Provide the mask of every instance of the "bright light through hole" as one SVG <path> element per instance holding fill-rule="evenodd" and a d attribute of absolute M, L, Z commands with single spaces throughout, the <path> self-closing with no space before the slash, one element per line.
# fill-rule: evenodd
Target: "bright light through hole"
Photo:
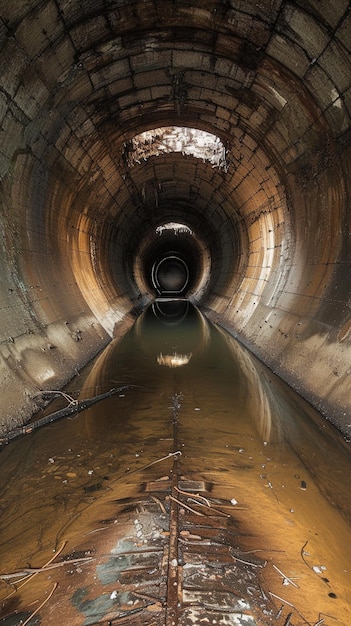
<path fill-rule="evenodd" d="M 129 166 L 133 166 L 139 164 L 153 156 L 157 156 L 168 153 L 176 152 L 195 157 L 209 162 L 215 167 L 227 169 L 226 156 L 226 150 L 220 138 L 208 132 L 192 128 L 172 126 L 160 128 L 150 130 L 137 135 L 125 145 L 124 157 Z"/>
<path fill-rule="evenodd" d="M 169 222 L 164 224 L 157 227 L 156 230 L 156 234 L 161 235 L 162 235 L 164 231 L 173 231 L 176 236 L 180 233 L 184 233 L 192 235 L 193 231 L 187 226 L 181 223 L 171 222 Z"/>

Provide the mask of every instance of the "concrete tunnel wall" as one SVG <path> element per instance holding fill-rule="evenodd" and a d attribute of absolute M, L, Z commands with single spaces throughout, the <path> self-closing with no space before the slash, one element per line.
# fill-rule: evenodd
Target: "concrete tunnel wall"
<path fill-rule="evenodd" d="M 342 429 L 350 435 L 351 311 L 351 160 L 350 153 L 351 79 L 351 12 L 347 0 L 127 0 L 0 0 L 0 224 L 1 232 L 0 323 L 1 432 L 24 423 L 41 404 L 41 391 L 59 389 L 154 297 L 147 273 L 161 246 L 155 227 L 173 221 L 188 225 L 194 235 L 179 235 L 178 246 L 193 266 L 194 275 L 190 297 Z M 179 152 L 155 155 L 130 167 L 125 158 L 126 146 L 138 133 L 170 125 L 205 130 L 219 137 L 227 149 L 226 168 Z"/>

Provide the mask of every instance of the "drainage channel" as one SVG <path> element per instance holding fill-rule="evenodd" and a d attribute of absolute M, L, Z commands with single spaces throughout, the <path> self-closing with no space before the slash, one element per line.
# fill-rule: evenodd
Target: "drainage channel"
<path fill-rule="evenodd" d="M 57 625 L 58 620 L 70 626 L 114 625 L 153 626 L 217 625 L 222 626 L 345 626 L 351 622 L 349 587 L 351 552 L 351 509 L 345 477 L 351 474 L 350 447 L 334 429 L 232 339 L 211 325 L 188 303 L 173 302 L 177 315 L 157 316 L 153 306 L 145 312 L 121 341 L 111 344 L 89 368 L 69 386 L 66 392 L 80 400 L 103 394 L 117 384 L 122 390 L 72 417 L 57 421 L 9 443 L 0 453 L 2 488 L 0 507 L 0 624 L 10 626 Z"/>
<path fill-rule="evenodd" d="M 176 497 L 176 492 L 179 482 L 179 457 L 181 453 L 178 449 L 178 427 L 179 411 L 181 407 L 181 395 L 175 394 L 172 399 L 173 448 L 173 465 L 171 477 L 171 490 L 169 506 L 170 513 L 169 540 L 168 574 L 167 581 L 167 598 L 165 626 L 173 626 L 178 624 L 178 619 L 179 597 L 180 593 L 178 541 L 179 535 L 179 514 L 178 501 Z"/>

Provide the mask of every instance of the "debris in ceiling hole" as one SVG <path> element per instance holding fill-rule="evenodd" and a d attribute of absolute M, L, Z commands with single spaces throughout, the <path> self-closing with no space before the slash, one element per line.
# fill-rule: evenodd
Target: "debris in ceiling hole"
<path fill-rule="evenodd" d="M 182 153 L 183 156 L 192 156 L 211 163 L 214 167 L 218 167 L 227 170 L 226 151 L 225 147 L 219 137 L 208 132 L 193 128 L 173 126 L 154 129 L 141 133 L 125 144 L 124 155 L 124 159 L 128 166 L 134 166 L 147 160 L 151 157 L 174 152 Z"/>
<path fill-rule="evenodd" d="M 184 224 L 175 222 L 169 222 L 164 224 L 157 227 L 155 232 L 159 235 L 162 235 L 164 231 L 173 231 L 176 236 L 180 233 L 184 233 L 192 235 L 194 233 L 193 232 L 189 227 Z"/>

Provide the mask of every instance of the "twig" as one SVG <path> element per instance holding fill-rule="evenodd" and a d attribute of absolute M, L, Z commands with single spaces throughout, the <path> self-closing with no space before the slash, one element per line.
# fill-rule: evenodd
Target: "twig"
<path fill-rule="evenodd" d="M 161 603 L 159 598 L 146 594 L 141 593 L 136 591 L 132 591 L 133 595 L 134 595 L 143 599 L 150 600 L 155 603 Z"/>
<path fill-rule="evenodd" d="M 42 391 L 40 394 L 36 394 L 33 398 L 34 399 L 39 396 L 50 395 L 50 394 L 57 395 L 61 395 L 69 402 L 69 406 L 74 405 L 75 407 L 78 403 L 78 400 L 73 398 L 73 397 L 66 393 L 62 391 L 58 390 L 50 390 L 46 391 Z"/>
<path fill-rule="evenodd" d="M 164 506 L 160 500 L 155 496 L 152 495 L 151 498 L 159 505 L 161 510 L 163 514 L 166 514 L 166 510 Z"/>
<path fill-rule="evenodd" d="M 30 616 L 23 624 L 22 626 L 26 626 L 33 617 L 42 609 L 45 604 L 49 601 L 58 585 L 58 584 L 59 583 L 55 582 L 53 587 L 49 595 L 48 596 L 41 604 Z"/>
<path fill-rule="evenodd" d="M 262 587 L 260 585 L 259 589 L 260 588 L 262 598 L 264 599 L 262 600 L 269 601 L 269 599 L 265 593 Z"/>
<path fill-rule="evenodd" d="M 209 500 L 203 496 L 182 490 L 175 486 L 175 490 L 181 494 L 186 496 L 190 499 L 188 500 L 191 501 L 191 498 L 195 498 L 203 500 L 207 506 L 217 513 L 218 513 L 226 517 L 230 517 L 230 515 L 226 514 L 223 512 L 213 507 Z M 202 503 L 194 502 L 200 506 L 204 506 Z"/>
<path fill-rule="evenodd" d="M 287 617 L 285 621 L 283 626 L 289 626 L 292 616 L 292 612 L 290 612 Z"/>
<path fill-rule="evenodd" d="M 170 500 L 171 499 L 183 507 L 187 509 L 191 512 L 195 514 L 200 516 L 204 516 L 203 514 L 193 509 L 182 502 L 171 495 L 169 495 Z"/>
<path fill-rule="evenodd" d="M 87 536 L 96 532 L 108 529 L 108 526 L 104 526 L 104 527 L 97 528 L 92 530 L 87 533 L 86 533 L 82 536 Z"/>
<path fill-rule="evenodd" d="M 142 471 L 160 462 L 168 459 L 172 457 L 173 456 L 174 457 L 182 455 L 182 451 L 178 451 L 171 453 L 148 464 L 140 467 L 137 467 L 132 470 L 127 469 L 125 473 L 129 475 L 137 472 Z M 121 479 L 124 476 L 119 476 L 111 482 L 115 482 Z"/>
<path fill-rule="evenodd" d="M 259 552 L 272 552 L 279 553 L 286 552 L 283 550 L 278 550 L 272 549 L 266 548 L 268 549 L 254 549 L 240 552 L 243 554 L 249 554 Z"/>
<path fill-rule="evenodd" d="M 235 512 L 238 511 L 247 511 L 249 510 L 248 507 L 240 506 L 235 505 Z M 233 510 L 233 504 L 226 504 L 218 503 L 222 508 L 226 508 L 232 510 Z"/>
<path fill-rule="evenodd" d="M 142 470 L 147 468 L 164 460 L 168 459 L 173 456 L 182 455 L 182 452 L 180 451 L 175 451 L 177 452 L 170 453 L 167 455 L 152 462 L 147 465 L 146 465 L 141 468 L 137 468 Z"/>
<path fill-rule="evenodd" d="M 94 397 L 94 398 L 83 400 L 74 405 L 70 404 L 69 406 L 41 418 L 24 426 L 15 429 L 6 434 L 3 438 L 0 439 L 0 447 L 7 444 L 12 440 L 20 437 L 24 435 L 29 434 L 33 431 L 43 426 L 58 420 L 64 417 L 67 417 L 75 413 L 78 413 L 88 408 L 99 401 L 106 399 L 124 390 L 135 388 L 135 385 L 125 385 L 120 387 L 111 389 L 107 392 Z"/>
<path fill-rule="evenodd" d="M 324 620 L 325 622 L 324 618 L 321 618 L 321 615 L 326 615 L 324 616 L 333 620 L 336 620 L 338 623 L 339 624 L 343 626 L 349 626 L 349 624 L 347 624 L 343 621 L 340 620 L 340 618 L 334 616 L 326 613 L 324 612 L 319 612 L 319 620 L 316 625 L 315 623 L 313 626 L 316 626 L 321 623 L 320 622 L 322 619 L 322 624 Z"/>
<path fill-rule="evenodd" d="M 8 574 L 0 574 L 0 579 L 4 580 L 8 580 L 13 578 L 17 578 L 21 576 L 25 578 L 33 574 L 37 574 L 61 567 L 68 564 L 81 562 L 88 561 L 92 560 L 92 557 L 81 557 L 83 558 L 72 559 L 68 559 L 64 561 L 57 563 L 52 564 L 38 568 L 27 568 L 21 571 Z"/>
<path fill-rule="evenodd" d="M 57 546 L 60 537 L 64 535 L 69 527 L 73 524 L 75 520 L 81 516 L 83 511 L 78 511 L 80 512 L 75 513 L 71 518 L 66 521 L 57 533 L 56 535 L 55 546 Z"/>
<path fill-rule="evenodd" d="M 230 515 L 223 512 L 217 509 L 212 507 L 209 505 L 212 511 L 223 516 L 223 517 L 230 518 Z M 189 501 L 193 502 L 199 506 L 207 506 L 201 502 L 197 502 L 194 498 L 188 498 Z"/>
<path fill-rule="evenodd" d="M 244 561 L 246 560 L 241 559 L 235 555 L 234 556 L 231 552 L 231 557 L 235 560 L 243 564 L 248 565 L 254 567 L 260 568 L 264 567 L 264 565 L 252 563 L 253 562 Z"/>
<path fill-rule="evenodd" d="M 272 592 L 269 592 L 270 595 L 275 598 L 291 607 L 295 609 L 294 605 L 280 597 Z"/>
<path fill-rule="evenodd" d="M 33 574 L 25 578 L 24 582 L 20 585 L 7 596 L 3 599 L 5 600 L 7 599 L 16 593 L 20 589 L 36 576 L 40 572 L 34 572 Z M 64 541 L 59 549 L 47 563 L 45 563 L 42 569 L 48 567 L 53 562 L 55 558 L 60 555 L 64 548 L 67 542 L 65 541 Z"/>
<path fill-rule="evenodd" d="M 199 495 L 201 494 L 196 494 L 179 489 L 176 485 L 175 487 L 175 490 L 181 494 L 191 497 L 198 498 L 204 500 L 208 507 L 211 507 L 211 504 L 208 499 L 203 496 Z"/>
<path fill-rule="evenodd" d="M 273 564 L 273 567 L 283 578 L 285 580 L 289 583 L 293 585 L 294 587 L 299 588 L 299 586 L 290 578 L 283 573 L 277 566 Z"/>
<path fill-rule="evenodd" d="M 300 552 L 301 556 L 302 559 L 306 566 L 310 569 L 312 569 L 310 565 L 309 565 L 304 557 L 305 553 L 306 554 L 304 550 L 308 543 L 308 540 L 307 540 L 302 547 Z"/>
<path fill-rule="evenodd" d="M 277 595 L 272 592 L 267 592 L 273 597 L 286 604 L 292 608 L 308 626 L 311 626 L 310 622 L 308 622 L 297 608 L 291 603 Z M 284 624 L 284 626 L 288 626 L 291 616 L 291 614 L 288 615 L 289 620 L 288 622 Z"/>

